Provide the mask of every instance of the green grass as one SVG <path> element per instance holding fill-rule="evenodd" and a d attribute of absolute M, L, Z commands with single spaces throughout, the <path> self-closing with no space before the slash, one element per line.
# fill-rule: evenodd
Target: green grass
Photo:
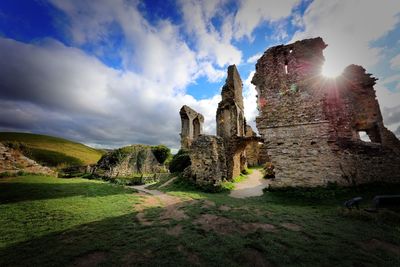
<path fill-rule="evenodd" d="M 72 141 L 56 137 L 27 133 L 5 132 L 0 132 L 0 142 L 15 142 L 22 143 L 32 150 L 34 154 L 38 154 L 42 158 L 48 159 L 54 156 L 60 160 L 64 160 L 67 164 L 72 161 L 81 162 L 84 164 L 95 164 L 105 152 Z"/>
<path fill-rule="evenodd" d="M 103 256 L 102 266 L 140 265 L 151 266 L 190 266 L 194 257 L 202 266 L 250 266 L 258 256 L 274 266 L 400 266 L 400 256 L 383 247 L 365 248 L 362 244 L 374 239 L 400 247 L 400 217 L 397 212 L 387 211 L 371 214 L 360 211 L 347 211 L 341 208 L 343 201 L 356 195 L 360 195 L 369 200 L 376 193 L 398 192 L 399 186 L 382 187 L 378 186 L 344 190 L 333 189 L 336 193 L 317 199 L 311 194 L 300 197 L 302 191 L 294 192 L 287 191 L 267 192 L 262 196 L 246 199 L 234 199 L 223 193 L 206 193 L 198 191 L 191 185 L 180 179 L 168 186 L 160 189 L 172 195 L 184 198 L 187 202 L 181 203 L 181 208 L 188 217 L 182 221 L 173 220 L 167 221 L 159 219 L 164 208 L 158 207 L 144 209 L 146 219 L 152 221 L 153 225 L 141 225 L 137 219 L 133 206 L 140 201 L 140 195 L 123 187 L 98 181 L 79 179 L 64 179 L 40 176 L 0 178 L 0 266 L 72 266 L 80 259 L 97 253 Z M 194 222 L 205 213 L 229 219 L 232 223 L 222 226 L 233 231 L 226 235 L 211 231 L 206 231 Z M 276 232 L 268 232 L 259 230 L 249 233 L 242 232 L 235 228 L 241 224 L 254 222 L 275 225 Z M 177 237 L 166 234 L 166 230 L 177 225 L 182 227 L 182 233 Z M 297 232 L 282 227 L 281 223 L 294 223 L 302 228 Z M 204 206 L 205 200 L 212 201 L 215 205 Z M 228 206 L 231 210 L 222 210 L 221 206 Z M 363 207 L 368 206 L 367 200 Z"/>

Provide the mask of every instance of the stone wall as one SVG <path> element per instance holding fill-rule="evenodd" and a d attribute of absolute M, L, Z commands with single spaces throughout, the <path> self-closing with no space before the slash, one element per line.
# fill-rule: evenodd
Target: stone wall
<path fill-rule="evenodd" d="M 0 173 L 17 173 L 21 171 L 23 172 L 41 174 L 54 176 L 57 174 L 53 170 L 47 167 L 42 166 L 35 161 L 26 157 L 19 151 L 8 147 L 1 143 L 0 144 Z"/>
<path fill-rule="evenodd" d="M 194 140 L 189 151 L 191 162 L 189 177 L 199 186 L 207 188 L 220 186 L 221 182 L 227 178 L 227 167 L 226 163 L 224 141 L 221 137 L 208 135 L 201 135 L 195 140 Z"/>
<path fill-rule="evenodd" d="M 181 108 L 180 112 L 181 122 L 181 148 L 186 149 L 188 149 L 193 141 L 194 140 L 201 134 L 203 133 L 203 128 L 204 118 L 202 114 L 198 113 L 195 110 L 185 105 Z"/>
<path fill-rule="evenodd" d="M 132 145 L 126 147 L 120 148 L 110 152 L 103 156 L 99 161 L 92 169 L 92 173 L 100 176 L 111 177 L 127 177 L 144 174 L 157 173 L 164 171 L 164 166 L 159 163 L 155 157 L 152 151 L 150 146 L 142 145 Z"/>
<path fill-rule="evenodd" d="M 361 67 L 353 65 L 346 68 L 343 75 L 333 80 L 323 77 L 320 72 L 324 61 L 323 49 L 327 46 L 320 37 L 296 42 L 292 44 L 273 47 L 267 50 L 256 64 L 256 72 L 252 80 L 258 93 L 258 102 L 259 115 L 256 119 L 258 131 L 264 139 L 263 153 L 268 152 L 269 159 L 275 166 L 276 175 L 273 186 L 309 186 L 324 185 L 331 181 L 346 185 L 376 181 L 400 181 L 400 141 L 384 127 L 378 103 L 373 86 L 376 80 Z M 371 139 L 371 143 L 360 141 L 359 131 L 365 131 Z"/>

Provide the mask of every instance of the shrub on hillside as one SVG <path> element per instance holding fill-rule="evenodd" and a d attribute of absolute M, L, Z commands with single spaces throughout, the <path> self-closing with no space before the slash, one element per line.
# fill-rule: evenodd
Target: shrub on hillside
<path fill-rule="evenodd" d="M 187 150 L 181 149 L 180 149 L 176 155 L 174 155 L 170 163 L 169 164 L 169 169 L 171 173 L 180 172 L 181 172 L 187 167 L 191 165 L 191 161 Z"/>
<path fill-rule="evenodd" d="M 157 160 L 160 164 L 164 164 L 165 162 L 171 154 L 171 152 L 169 148 L 167 146 L 163 145 L 159 145 L 155 146 L 152 146 L 152 151 Z"/>

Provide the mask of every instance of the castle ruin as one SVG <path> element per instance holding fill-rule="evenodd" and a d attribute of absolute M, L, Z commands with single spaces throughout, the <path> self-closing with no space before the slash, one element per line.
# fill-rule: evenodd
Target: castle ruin
<path fill-rule="evenodd" d="M 181 110 L 182 126 L 181 143 L 183 148 L 188 148 L 192 164 L 186 172 L 199 186 L 218 185 L 224 180 L 230 180 L 240 174 L 246 167 L 249 162 L 253 165 L 268 163 L 274 166 L 275 176 L 271 181 L 271 186 L 301 186 L 308 187 L 326 185 L 331 182 L 343 185 L 350 185 L 373 182 L 400 182 L 400 141 L 384 125 L 378 101 L 373 87 L 377 79 L 368 74 L 361 66 L 351 65 L 346 68 L 341 76 L 334 79 L 323 77 L 321 73 L 324 60 L 323 51 L 327 46 L 320 37 L 269 48 L 257 62 L 256 69 L 252 82 L 256 87 L 259 116 L 255 119 L 260 139 L 245 122 L 242 92 L 242 82 L 235 66 L 229 66 L 227 80 L 221 91 L 222 99 L 218 106 L 216 117 L 217 127 L 217 136 L 201 135 L 202 116 L 185 105 Z M 371 142 L 362 141 L 359 134 L 366 134 Z"/>
<path fill-rule="evenodd" d="M 254 143 L 258 143 L 259 137 L 254 135 L 246 136 L 246 128 L 252 127 L 246 125 L 246 121 L 244 115 L 244 111 L 242 91 L 242 81 L 235 65 L 228 66 L 228 73 L 226 82 L 222 89 L 222 99 L 218 106 L 216 114 L 217 130 L 217 136 L 197 134 L 202 132 L 201 127 L 198 132 L 189 130 L 187 125 L 191 126 L 191 121 L 202 115 L 196 112 L 187 106 L 183 106 L 180 113 L 182 123 L 181 138 L 181 148 L 188 149 L 191 161 L 190 169 L 186 171 L 187 175 L 198 185 L 203 187 L 214 186 L 219 186 L 223 180 L 230 180 L 239 175 L 247 166 L 247 162 L 245 150 L 248 145 Z"/>
<path fill-rule="evenodd" d="M 325 185 L 330 182 L 347 185 L 378 181 L 393 182 L 400 182 L 400 142 L 392 132 L 385 128 L 374 88 L 376 79 L 366 72 L 361 66 L 351 65 L 344 70 L 343 74 L 335 79 L 329 79 L 322 76 L 321 72 L 324 61 L 323 51 L 327 46 L 321 38 L 298 41 L 292 44 L 276 46 L 268 49 L 257 62 L 256 69 L 252 82 L 256 87 L 258 95 L 257 101 L 259 112 L 256 122 L 258 130 L 266 145 L 269 158 L 275 169 L 275 178 L 272 185 L 279 186 L 308 186 Z M 361 131 L 370 137 L 371 142 L 365 142 L 360 139 Z"/>

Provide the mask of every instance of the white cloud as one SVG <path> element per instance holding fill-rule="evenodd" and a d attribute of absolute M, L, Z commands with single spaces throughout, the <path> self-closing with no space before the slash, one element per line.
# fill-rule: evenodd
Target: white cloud
<path fill-rule="evenodd" d="M 391 59 L 390 61 L 390 65 L 392 69 L 395 69 L 400 68 L 400 54 L 398 54 L 398 55 Z"/>
<path fill-rule="evenodd" d="M 257 132 L 256 123 L 255 124 L 255 119 L 258 114 L 256 99 L 257 91 L 256 93 L 255 87 L 251 82 L 252 79 L 254 75 L 255 71 L 252 71 L 244 81 L 243 83 L 243 87 L 244 107 L 246 120 L 247 124 L 251 126 L 253 130 L 253 131 Z"/>
<path fill-rule="evenodd" d="M 314 0 L 307 9 L 302 21 L 304 25 L 304 31 L 300 31 L 295 34 L 292 41 L 313 37 L 321 36 L 328 45 L 324 52 L 326 60 L 325 67 L 329 69 L 329 72 L 336 72 L 338 75 L 348 64 L 357 64 L 362 65 L 367 69 L 376 64 L 380 60 L 381 48 L 371 47 L 370 43 L 385 35 L 389 31 L 394 28 L 399 19 L 400 6 L 397 0 L 388 0 L 383 3 L 379 1 L 371 0 L 350 0 L 346 1 L 334 0 L 330 1 Z"/>
<path fill-rule="evenodd" d="M 219 67 L 222 67 L 233 64 L 240 64 L 242 55 L 241 51 L 231 44 L 232 26 L 232 16 L 224 13 L 222 6 L 225 1 L 207 1 L 203 2 L 192 0 L 182 0 L 180 3 L 183 15 L 184 23 L 187 32 L 194 38 L 197 52 L 198 59 L 204 61 L 209 61 Z M 214 16 L 223 14 L 225 15 L 224 23 L 222 27 L 222 31 L 218 31 L 213 25 L 211 21 Z"/>
<path fill-rule="evenodd" d="M 255 28 L 262 23 L 266 21 L 274 22 L 287 17 L 291 14 L 292 10 L 300 1 L 298 0 L 282 0 L 278 2 L 271 0 L 267 1 L 251 0 L 241 0 L 239 4 L 239 9 L 235 17 L 234 35 L 237 40 L 245 36 L 252 41 L 252 34 Z"/>
<path fill-rule="evenodd" d="M 262 53 L 258 53 L 248 58 L 246 62 L 249 63 L 256 63 L 259 58 L 264 54 Z"/>
<path fill-rule="evenodd" d="M 86 54 L 78 49 L 65 46 L 53 40 L 49 40 L 45 43 L 34 45 L 26 44 L 8 39 L 0 38 L 0 83 L 2 87 L 0 94 L 0 120 L 1 130 L 12 130 L 41 132 L 65 137 L 87 143 L 110 146 L 120 146 L 132 143 L 144 143 L 151 144 L 164 143 L 173 148 L 178 148 L 180 127 L 179 110 L 183 104 L 189 105 L 206 115 L 205 130 L 212 135 L 215 131 L 215 112 L 219 96 L 199 101 L 190 96 L 170 88 L 161 81 L 152 80 L 131 71 L 118 71 L 106 66 L 94 57 Z M 24 77 L 16 80 L 15 77 Z"/>

